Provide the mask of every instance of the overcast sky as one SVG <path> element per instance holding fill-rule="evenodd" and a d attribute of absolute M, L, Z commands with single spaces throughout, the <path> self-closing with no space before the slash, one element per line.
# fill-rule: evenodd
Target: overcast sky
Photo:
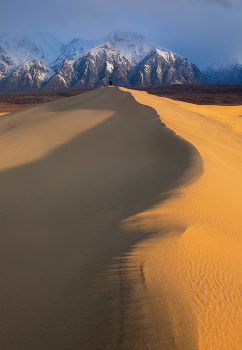
<path fill-rule="evenodd" d="M 145 36 L 148 41 L 152 41 L 181 55 L 197 65 L 201 69 L 212 63 L 231 57 L 237 58 L 242 64 L 242 0 L 108 0 L 5 0 L 0 10 L 0 32 L 4 31 L 11 34 L 22 31 L 30 34 L 34 32 L 43 31 L 49 32 L 65 43 L 76 37 L 87 39 L 99 39 L 115 29 L 126 30 L 132 30 Z"/>

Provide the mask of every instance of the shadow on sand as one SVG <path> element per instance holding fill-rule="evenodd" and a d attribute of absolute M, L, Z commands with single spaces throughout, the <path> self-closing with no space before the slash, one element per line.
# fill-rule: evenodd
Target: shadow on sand
<path fill-rule="evenodd" d="M 120 222 L 151 207 L 162 200 L 163 196 L 177 186 L 189 168 L 194 157 L 198 157 L 196 150 L 161 123 L 155 111 L 149 107 L 138 104 L 128 92 L 122 92 L 116 88 L 105 88 L 46 105 L 49 111 L 57 112 L 66 110 L 71 116 L 71 110 L 79 110 L 81 118 L 81 109 L 103 109 L 116 111 L 114 115 L 55 150 L 43 159 L 5 171 L 0 173 L 0 188 L 1 198 L 0 211 L 1 229 L 0 246 L 1 268 L 1 345 L 4 350 L 16 349 L 33 350 L 115 349 L 118 337 L 120 307 L 117 296 L 120 290 L 119 272 L 111 269 L 107 278 L 103 273 L 106 266 L 111 264 L 126 251 L 128 247 L 144 237 L 144 233 L 124 231 L 120 226 Z M 36 114 L 41 106 L 33 109 Z"/>

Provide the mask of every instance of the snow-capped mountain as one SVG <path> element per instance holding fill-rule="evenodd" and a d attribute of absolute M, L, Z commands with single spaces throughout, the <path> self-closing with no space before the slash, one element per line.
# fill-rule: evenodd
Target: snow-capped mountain
<path fill-rule="evenodd" d="M 242 64 L 239 63 L 236 59 L 231 58 L 219 63 L 213 64 L 206 68 L 203 72 L 203 74 L 206 80 L 206 83 L 211 84 L 242 84 Z"/>
<path fill-rule="evenodd" d="M 70 42 L 66 45 L 62 51 L 62 54 L 56 57 L 51 64 L 51 67 L 57 72 L 59 72 L 63 65 L 66 59 L 67 60 L 72 61 L 77 60 L 79 56 L 80 57 L 92 47 L 94 46 L 95 40 L 86 40 L 78 38 L 75 38 Z"/>
<path fill-rule="evenodd" d="M 117 51 L 130 62 L 131 66 L 135 66 L 148 54 L 152 51 L 155 47 L 146 40 L 144 36 L 135 33 L 131 31 L 129 32 L 124 32 L 116 30 L 106 36 L 95 43 L 95 48 L 92 49 L 92 52 L 96 52 L 104 48 Z"/>
<path fill-rule="evenodd" d="M 14 69 L 8 74 L 4 77 L 0 83 L 0 91 L 14 92 L 19 91 L 23 91 L 42 88 L 40 87 L 51 78 L 55 73 L 51 68 L 47 68 L 39 59 L 35 58 L 35 59 L 27 61 L 20 65 L 15 69 Z"/>
<path fill-rule="evenodd" d="M 39 60 L 40 58 L 44 64 L 49 65 L 60 55 L 62 54 L 65 49 L 65 45 L 63 44 L 49 33 L 40 33 L 35 36 L 32 39 L 41 53 L 41 57 L 38 56 Z"/>
<path fill-rule="evenodd" d="M 56 57 L 58 57 L 62 53 L 65 46 L 50 34 L 46 33 L 40 33 L 32 37 L 27 36 L 22 34 L 19 34 L 13 37 L 9 37 L 5 32 L 0 35 L 0 47 L 11 57 L 15 64 L 21 64 L 31 59 L 37 58 L 41 60 L 45 65 L 50 65 Z"/>
<path fill-rule="evenodd" d="M 99 40 L 92 40 L 74 39 L 66 45 L 61 43 L 51 35 L 47 33 L 41 33 L 34 37 L 28 37 L 24 35 L 19 35 L 11 38 L 5 34 L 0 35 L 0 92 L 17 91 L 23 91 L 42 88 L 52 90 L 74 88 L 92 88 L 107 85 L 111 78 L 114 85 L 127 86 L 144 86 L 191 83 L 203 83 L 204 79 L 199 69 L 184 58 L 147 41 L 144 36 L 131 32 L 123 32 L 116 30 Z"/>
<path fill-rule="evenodd" d="M 189 63 L 186 59 L 171 52 L 158 49 L 153 49 L 150 54 L 145 57 L 136 68 L 134 75 L 133 73 L 132 85 L 137 87 L 142 86 L 158 86 L 162 85 L 183 84 L 204 84 L 204 79 L 201 73 L 197 67 L 193 64 Z"/>
<path fill-rule="evenodd" d="M 8 73 L 16 69 L 20 65 L 27 61 L 32 59 L 37 58 L 36 54 L 25 45 L 24 46 L 23 40 L 20 40 L 14 37 L 10 38 L 5 32 L 0 35 L 0 78 L 4 78 Z"/>

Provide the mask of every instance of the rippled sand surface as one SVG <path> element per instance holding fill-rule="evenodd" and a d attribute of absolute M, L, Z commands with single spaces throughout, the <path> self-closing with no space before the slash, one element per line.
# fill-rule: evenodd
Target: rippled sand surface
<path fill-rule="evenodd" d="M 9 114 L 0 118 L 0 219 L 1 225 L 0 248 L 0 277 L 1 281 L 0 302 L 0 343 L 3 350 L 22 349 L 58 350 L 135 349 L 233 350 L 242 348 L 241 322 L 242 312 L 240 303 L 242 276 L 241 267 L 242 235 L 241 226 L 242 188 L 242 107 L 198 106 L 155 96 L 142 92 L 113 87 L 105 87 L 80 95 Z"/>
<path fill-rule="evenodd" d="M 177 134 L 194 145 L 202 158 L 204 174 L 193 183 L 179 187 L 171 197 L 150 211 L 135 216 L 127 221 L 131 229 L 144 226 L 148 229 L 153 225 L 157 234 L 136 246 L 129 259 L 135 265 L 139 263 L 142 268 L 150 307 L 153 312 L 158 344 L 161 349 L 165 338 L 163 332 L 165 319 L 164 306 L 169 319 L 173 337 L 167 338 L 167 348 L 176 349 L 223 350 L 242 348 L 241 322 L 242 318 L 241 296 L 242 288 L 242 272 L 241 268 L 242 258 L 242 214 L 242 106 L 225 107 L 217 106 L 199 106 L 157 97 L 139 92 L 131 92 L 137 101 L 156 109 L 162 121 Z"/>

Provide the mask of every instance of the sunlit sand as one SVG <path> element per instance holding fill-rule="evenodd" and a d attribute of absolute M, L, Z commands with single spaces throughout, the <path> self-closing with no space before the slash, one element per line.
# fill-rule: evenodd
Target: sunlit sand
<path fill-rule="evenodd" d="M 156 109 L 164 123 L 182 137 L 195 146 L 202 158 L 204 171 L 201 177 L 192 184 L 178 188 L 175 195 L 148 213 L 140 214 L 130 220 L 130 228 L 153 225 L 158 233 L 138 247 L 131 259 L 142 262 L 148 298 L 154 311 L 158 337 L 158 344 L 162 347 L 162 329 L 164 321 L 162 304 L 166 305 L 176 346 L 167 340 L 171 348 L 192 349 L 242 349 L 241 323 L 242 319 L 241 294 L 242 273 L 241 269 L 242 257 L 242 222 L 241 218 L 242 200 L 242 107 L 198 106 L 170 100 L 136 92 L 131 92 L 138 102 L 149 105 Z M 168 223 L 172 229 L 163 228 Z M 162 232 L 168 233 L 162 238 Z M 176 224 L 182 228 L 176 229 Z"/>
<path fill-rule="evenodd" d="M 0 343 L 3 350 L 22 349 L 84 350 L 108 349 L 228 350 L 242 349 L 241 325 L 242 321 L 241 295 L 242 289 L 241 253 L 242 249 L 241 213 L 242 201 L 242 107 L 199 106 L 150 95 L 138 91 L 106 87 L 73 97 L 12 113 L 0 119 L 0 185 L 1 201 L 0 205 L 1 227 L 0 249 L 1 263 L 1 322 Z"/>

